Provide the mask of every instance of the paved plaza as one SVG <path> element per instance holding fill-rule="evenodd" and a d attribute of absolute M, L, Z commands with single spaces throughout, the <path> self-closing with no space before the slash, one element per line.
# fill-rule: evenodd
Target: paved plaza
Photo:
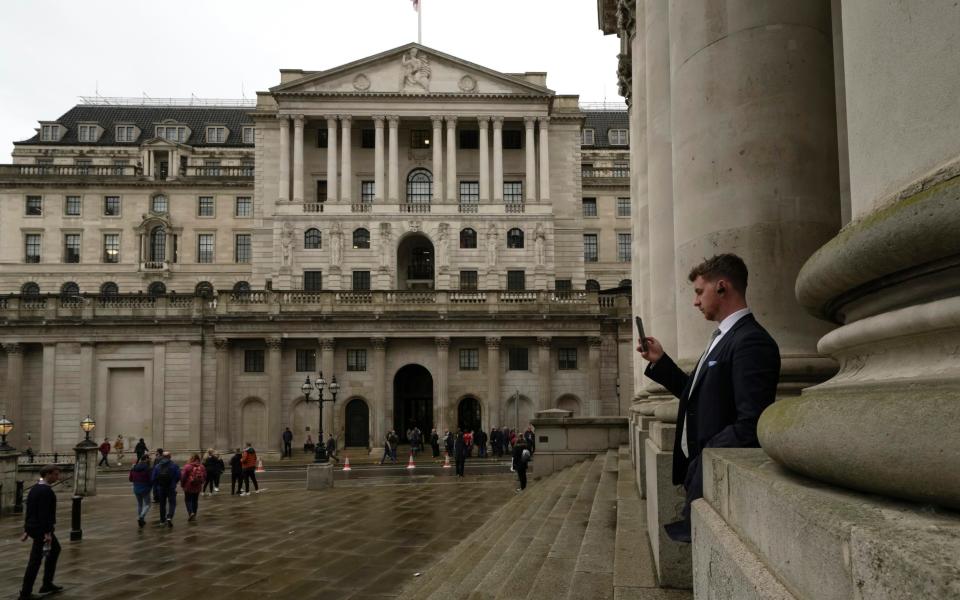
<path fill-rule="evenodd" d="M 158 513 L 154 504 L 146 528 L 137 529 L 134 498 L 124 472 L 100 476 L 98 496 L 83 501 L 83 541 L 69 542 L 71 489 L 58 486 L 58 536 L 63 547 L 56 582 L 67 589 L 56 598 L 195 598 L 201 593 L 203 600 L 281 598 L 369 599 L 397 597 L 404 583 L 442 557 L 443 553 L 480 526 L 495 509 L 514 496 L 514 484 L 508 473 L 470 476 L 460 482 L 454 477 L 402 473 L 395 467 L 394 471 L 370 473 L 371 477 L 336 482 L 338 487 L 322 492 L 304 491 L 305 471 L 297 470 L 268 472 L 260 477 L 263 493 L 231 498 L 228 479 L 217 497 L 201 497 L 198 521 L 188 523 L 181 492 L 172 530 L 157 525 Z M 0 518 L 0 599 L 17 597 L 30 545 L 19 542 L 23 516 L 11 515 Z"/>

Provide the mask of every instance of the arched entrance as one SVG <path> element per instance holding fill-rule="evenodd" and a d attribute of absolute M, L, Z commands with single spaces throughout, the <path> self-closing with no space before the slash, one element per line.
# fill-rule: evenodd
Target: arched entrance
<path fill-rule="evenodd" d="M 345 446 L 350 447 L 369 447 L 369 409 L 365 401 L 359 398 L 354 398 L 348 402 L 345 408 Z"/>
<path fill-rule="evenodd" d="M 404 238 L 398 246 L 397 265 L 398 273 L 398 289 L 425 290 L 434 289 L 434 247 L 431 241 L 423 234 L 414 234 Z"/>
<path fill-rule="evenodd" d="M 471 396 L 467 396 L 460 401 L 458 405 L 458 428 L 463 431 L 479 431 L 482 427 L 481 423 L 482 411 L 480 401 Z"/>
<path fill-rule="evenodd" d="M 406 441 L 406 430 L 417 426 L 424 435 L 430 432 L 433 427 L 433 383 L 431 373 L 424 367 L 417 364 L 410 364 L 399 369 L 394 378 L 394 429 L 401 440 Z"/>
<path fill-rule="evenodd" d="M 512 394 L 507 400 L 505 407 L 505 422 L 507 427 L 520 431 L 524 431 L 534 416 L 534 409 L 533 402 L 527 397 L 522 394 L 518 396 Z"/>
<path fill-rule="evenodd" d="M 572 413 L 573 417 L 577 417 L 581 416 L 581 405 L 579 399 L 575 396 L 571 394 L 567 394 L 560 397 L 557 402 L 557 408 L 569 411 Z"/>
<path fill-rule="evenodd" d="M 255 449 L 266 450 L 267 442 L 266 419 L 266 406 L 259 398 L 251 398 L 244 403 L 241 412 L 241 420 L 242 444 L 251 443 Z"/>
<path fill-rule="evenodd" d="M 302 447 L 306 443 L 306 439 L 309 434 L 312 442 L 316 442 L 319 416 L 318 412 L 319 408 L 316 402 L 304 402 L 302 399 L 293 406 L 292 425 L 291 429 L 294 435 L 293 443 L 294 447 Z"/>

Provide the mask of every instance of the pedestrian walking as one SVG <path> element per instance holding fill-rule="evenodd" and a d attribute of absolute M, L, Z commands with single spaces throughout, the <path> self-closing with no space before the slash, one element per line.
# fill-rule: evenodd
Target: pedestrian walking
<path fill-rule="evenodd" d="M 230 461 L 231 471 L 231 495 L 241 495 L 243 478 L 242 457 L 241 451 L 237 447 Z"/>
<path fill-rule="evenodd" d="M 128 476 L 129 480 L 133 485 L 133 492 L 137 501 L 138 527 L 143 528 L 145 524 L 145 520 L 150 508 L 152 494 L 150 457 L 146 454 L 143 454 L 131 469 Z"/>
<path fill-rule="evenodd" d="M 331 434 L 328 438 L 326 445 L 327 454 L 330 459 L 338 462 L 336 455 L 337 449 L 337 445 L 334 438 Z"/>
<path fill-rule="evenodd" d="M 390 460 L 394 462 L 393 458 L 392 449 L 392 445 L 390 439 L 391 437 L 389 432 L 384 439 L 384 452 L 379 464 L 383 465 L 385 461 Z"/>
<path fill-rule="evenodd" d="M 108 438 L 104 438 L 104 441 L 100 444 L 99 449 L 101 455 L 101 459 L 98 464 L 98 466 L 104 466 L 109 467 L 109 462 L 108 457 L 112 447 L 110 442 Z"/>
<path fill-rule="evenodd" d="M 283 457 L 288 458 L 292 458 L 292 448 L 293 434 L 288 426 L 283 433 L 282 437 L 284 445 Z"/>
<path fill-rule="evenodd" d="M 392 462 L 395 463 L 397 462 L 397 455 L 399 443 L 399 437 L 395 431 L 396 430 L 391 429 L 390 433 L 388 434 L 391 447 L 391 452 Z"/>
<path fill-rule="evenodd" d="M 435 428 L 431 430 L 430 443 L 432 449 L 432 453 L 434 458 L 439 458 L 440 454 L 439 436 Z"/>
<path fill-rule="evenodd" d="M 173 521 L 176 505 L 176 488 L 181 476 L 180 467 L 171 459 L 171 453 L 167 451 L 163 453 L 162 457 L 154 467 L 152 472 L 151 483 L 157 491 L 157 498 L 160 516 L 160 524 L 165 524 L 168 528 L 173 528 Z"/>
<path fill-rule="evenodd" d="M 31 488 L 26 500 L 26 514 L 21 542 L 31 538 L 33 542 L 19 596 L 19 600 L 36 599 L 32 592 L 41 564 L 45 562 L 43 581 L 39 591 L 43 595 L 62 591 L 63 587 L 55 585 L 53 581 L 61 547 L 54 533 L 56 521 L 56 495 L 51 486 L 59 480 L 60 468 L 56 465 L 47 465 L 41 468 L 39 481 Z"/>
<path fill-rule="evenodd" d="M 446 430 L 444 438 L 444 442 L 447 455 L 452 457 L 454 454 L 454 437 L 452 433 L 448 430 Z"/>
<path fill-rule="evenodd" d="M 124 452 L 124 443 L 122 435 L 118 435 L 113 445 L 113 448 L 116 454 L 117 466 L 121 466 L 123 458 Z"/>
<path fill-rule="evenodd" d="M 219 479 L 223 469 L 224 465 L 218 454 L 212 448 L 207 451 L 206 456 L 203 461 L 203 465 L 206 472 L 206 478 L 203 488 L 203 496 L 209 496 L 219 491 Z"/>
<path fill-rule="evenodd" d="M 531 453 L 525 442 L 522 438 L 514 448 L 513 452 L 512 465 L 514 470 L 517 474 L 519 482 L 519 486 L 515 492 L 521 492 L 526 488 L 527 482 L 527 471 L 529 462 L 531 457 Z"/>
<path fill-rule="evenodd" d="M 487 441 L 488 437 L 481 427 L 481 429 L 477 433 L 475 437 L 475 443 L 478 449 L 478 457 L 482 458 L 486 458 L 487 454 Z"/>
<path fill-rule="evenodd" d="M 199 506 L 199 497 L 207 477 L 206 469 L 203 465 L 199 454 L 193 454 L 188 463 L 182 471 L 181 480 L 181 486 L 184 492 L 185 501 L 185 505 L 188 515 L 188 521 L 195 521 Z"/>
<path fill-rule="evenodd" d="M 152 473 L 152 468 L 156 466 L 162 458 L 164 451 L 162 448 L 158 448 L 155 453 L 155 455 L 151 467 L 151 475 Z M 159 504 L 159 494 L 157 486 L 152 486 L 152 492 L 153 502 Z"/>
<path fill-rule="evenodd" d="M 137 463 L 139 463 L 141 459 L 148 451 L 147 446 L 143 438 L 140 438 L 138 442 L 135 447 L 135 452 L 137 459 Z"/>
<path fill-rule="evenodd" d="M 250 496 L 250 482 L 253 482 L 255 493 L 261 493 L 257 480 L 255 472 L 257 465 L 257 455 L 255 449 L 247 442 L 246 449 L 242 454 L 241 463 L 243 470 L 243 485 L 246 490 L 239 495 L 244 496 Z"/>
<path fill-rule="evenodd" d="M 458 430 L 455 442 L 455 451 L 456 475 L 461 478 L 464 478 L 465 464 L 468 453 L 468 447 L 463 433 L 459 430 Z"/>
<path fill-rule="evenodd" d="M 467 456 L 472 456 L 474 440 L 473 434 L 472 430 L 467 430 L 463 435 L 464 441 L 466 448 Z"/>

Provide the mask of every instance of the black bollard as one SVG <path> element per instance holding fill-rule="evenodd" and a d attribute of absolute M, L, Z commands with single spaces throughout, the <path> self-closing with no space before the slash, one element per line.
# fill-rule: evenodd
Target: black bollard
<path fill-rule="evenodd" d="M 72 497 L 72 513 L 70 537 L 70 541 L 78 541 L 82 540 L 81 517 L 81 507 L 82 497 L 77 495 Z"/>
<path fill-rule="evenodd" d="M 19 514 L 23 512 L 23 498 L 24 482 L 21 480 L 16 481 L 16 486 L 14 500 L 14 504 L 13 513 Z"/>

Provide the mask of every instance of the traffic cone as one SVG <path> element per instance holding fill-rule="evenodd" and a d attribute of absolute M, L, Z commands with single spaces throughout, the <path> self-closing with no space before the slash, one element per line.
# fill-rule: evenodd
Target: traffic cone
<path fill-rule="evenodd" d="M 447 469 L 451 468 L 450 461 L 449 453 L 446 453 L 445 456 L 444 463 L 442 467 L 443 468 Z"/>
<path fill-rule="evenodd" d="M 411 452 L 409 457 L 409 461 L 407 466 L 405 467 L 408 469 L 415 469 L 414 458 L 413 453 Z"/>
<path fill-rule="evenodd" d="M 262 459 L 258 459 L 257 465 L 256 472 L 259 473 L 265 472 L 265 468 L 264 468 Z"/>
<path fill-rule="evenodd" d="M 350 461 L 349 457 L 346 457 L 345 460 L 342 470 L 343 471 L 351 471 Z"/>

